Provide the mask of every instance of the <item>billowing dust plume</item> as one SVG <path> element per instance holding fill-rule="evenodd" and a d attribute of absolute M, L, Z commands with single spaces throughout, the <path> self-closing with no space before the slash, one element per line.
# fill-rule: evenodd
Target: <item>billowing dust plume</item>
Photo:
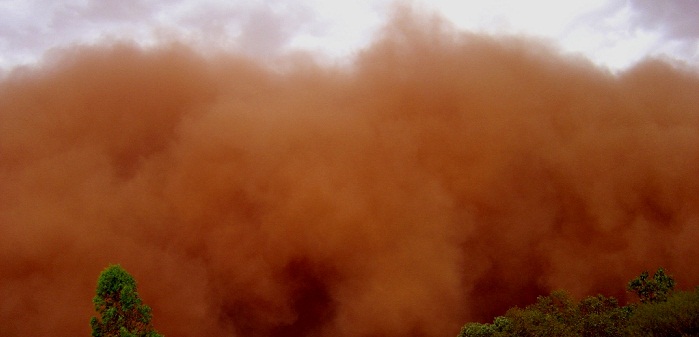
<path fill-rule="evenodd" d="M 318 66 L 300 56 L 275 69 L 234 55 L 203 56 L 179 44 L 144 50 L 124 42 L 67 51 L 36 68 L 13 71 L 0 84 L 0 335 L 5 336 L 87 336 L 97 276 L 110 263 L 119 263 L 138 280 L 141 298 L 153 308 L 155 327 L 167 336 L 454 336 L 465 321 L 491 319 L 511 306 L 527 304 L 554 289 L 566 289 L 577 297 L 600 293 L 625 299 L 624 284 L 644 270 L 666 267 L 685 289 L 699 282 L 699 77 L 686 69 L 660 61 L 647 61 L 616 75 L 531 40 L 457 33 L 436 19 L 397 16 L 372 46 L 358 54 L 352 67 Z"/>

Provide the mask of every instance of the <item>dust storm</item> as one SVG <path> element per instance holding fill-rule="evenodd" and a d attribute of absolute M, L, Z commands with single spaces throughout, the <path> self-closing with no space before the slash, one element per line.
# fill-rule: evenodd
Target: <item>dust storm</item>
<path fill-rule="evenodd" d="M 699 208 L 699 78 L 695 70 L 666 60 L 647 60 L 616 74 L 539 41 L 518 37 L 486 36 L 457 31 L 438 19 L 405 15 L 394 18 L 368 48 L 359 51 L 349 66 L 320 65 L 304 58 L 288 58 L 283 69 L 236 54 L 204 54 L 179 43 L 144 48 L 125 41 L 66 48 L 36 66 L 13 70 L 0 81 L 0 327 L 3 336 L 70 336 L 88 334 L 95 283 L 100 271 L 110 263 L 119 263 L 135 276 L 142 300 L 153 308 L 154 326 L 167 336 L 454 336 L 464 322 L 489 320 L 514 305 L 525 305 L 554 289 L 565 289 L 577 297 L 600 293 L 624 298 L 624 283 L 642 271 L 666 267 L 685 288 L 699 283 Z"/>

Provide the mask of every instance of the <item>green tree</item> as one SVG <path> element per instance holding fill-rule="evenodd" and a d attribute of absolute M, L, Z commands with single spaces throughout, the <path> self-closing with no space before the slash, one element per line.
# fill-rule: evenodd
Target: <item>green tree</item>
<path fill-rule="evenodd" d="M 458 337 L 542 337 L 546 336 L 605 337 L 645 336 L 652 337 L 678 337 L 699 336 L 699 287 L 692 292 L 674 291 L 675 280 L 661 268 L 651 278 L 646 271 L 627 284 L 628 290 L 637 293 L 642 303 L 620 307 L 616 298 L 600 295 L 587 297 L 576 303 L 565 291 L 554 291 L 550 295 L 537 297 L 537 302 L 524 308 L 514 307 L 507 311 L 504 316 L 496 317 L 492 324 L 470 323 L 463 326 Z"/>
<path fill-rule="evenodd" d="M 493 325 L 487 323 L 483 324 L 479 323 L 468 323 L 463 326 L 458 336 L 456 337 L 491 337 L 495 335 L 496 331 Z"/>
<path fill-rule="evenodd" d="M 663 268 L 659 268 L 652 278 L 649 278 L 649 274 L 645 271 L 638 277 L 630 281 L 627 286 L 627 290 L 636 293 L 642 303 L 650 303 L 663 302 L 667 300 L 668 296 L 674 289 L 675 281 L 671 276 L 666 274 Z"/>
<path fill-rule="evenodd" d="M 693 291 L 683 291 L 675 292 L 668 297 L 666 301 L 662 302 L 650 302 L 636 306 L 628 328 L 628 336 L 678 337 L 687 336 L 699 336 L 699 287 Z"/>
<path fill-rule="evenodd" d="M 584 337 L 600 337 L 604 336 L 611 337 L 617 337 L 626 336 L 625 331 L 629 318 L 632 313 L 630 307 L 619 307 L 618 302 L 614 297 L 607 297 L 600 295 L 587 297 L 579 302 L 577 308 L 580 319 L 580 335 Z"/>
<path fill-rule="evenodd" d="M 511 335 L 511 322 L 509 318 L 502 316 L 497 316 L 492 324 L 484 323 L 486 324 L 476 323 L 469 323 L 462 327 L 461 331 L 458 337 L 506 337 Z"/>
<path fill-rule="evenodd" d="M 505 316 L 509 318 L 511 322 L 512 336 L 576 336 L 578 317 L 576 316 L 575 303 L 565 291 L 553 291 L 549 296 L 539 296 L 536 303 L 521 309 L 515 308 L 508 311 Z"/>
<path fill-rule="evenodd" d="M 151 324 L 151 308 L 142 303 L 136 289 L 136 283 L 132 276 L 118 265 L 109 265 L 100 275 L 97 285 L 96 296 L 92 299 L 100 318 L 92 317 L 90 322 L 93 337 L 163 337 L 154 330 Z"/>

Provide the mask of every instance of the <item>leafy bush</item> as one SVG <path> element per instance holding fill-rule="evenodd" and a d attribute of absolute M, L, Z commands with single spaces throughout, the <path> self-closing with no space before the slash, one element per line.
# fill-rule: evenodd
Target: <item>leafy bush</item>
<path fill-rule="evenodd" d="M 576 303 L 564 291 L 554 291 L 550 295 L 539 297 L 536 303 L 522 309 L 516 307 L 511 309 L 503 316 L 497 317 L 492 324 L 468 323 L 461 330 L 458 337 L 550 336 L 603 336 L 610 337 L 633 336 L 651 336 L 668 337 L 699 336 L 699 288 L 692 292 L 674 292 L 675 280 L 661 268 L 650 278 L 648 272 L 643 272 L 639 277 L 629 282 L 628 289 L 638 295 L 641 303 L 620 307 L 616 298 L 600 295 L 588 297 Z"/>
<path fill-rule="evenodd" d="M 661 337 L 665 336 L 669 337 L 674 336 L 699 336 L 699 287 L 692 292 L 679 292 L 675 293 L 664 302 L 658 302 L 642 304 L 634 308 L 634 313 L 629 323 L 628 328 L 629 335 L 636 336 L 656 336 Z"/>

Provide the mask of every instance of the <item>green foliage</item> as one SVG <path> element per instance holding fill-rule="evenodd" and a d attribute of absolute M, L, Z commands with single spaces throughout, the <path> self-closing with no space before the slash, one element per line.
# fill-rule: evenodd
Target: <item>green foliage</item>
<path fill-rule="evenodd" d="M 628 335 L 633 336 L 657 336 L 661 337 L 665 336 L 669 337 L 674 336 L 699 336 L 699 287 L 692 292 L 677 292 L 673 294 L 664 302 L 653 302 L 637 306 L 635 309 L 628 326 Z"/>
<path fill-rule="evenodd" d="M 675 281 L 660 268 L 651 279 L 646 271 L 628 284 L 629 290 L 636 292 L 641 300 L 640 304 L 620 307 L 616 298 L 600 295 L 588 297 L 576 303 L 565 292 L 556 291 L 547 296 L 540 296 L 535 303 L 522 309 L 517 307 L 510 309 L 504 316 L 496 317 L 492 324 L 468 323 L 461 330 L 458 337 L 550 336 L 605 336 L 610 337 L 633 336 L 664 336 L 668 337 L 699 336 L 699 287 L 693 292 L 674 292 Z"/>
<path fill-rule="evenodd" d="M 539 296 L 536 303 L 523 309 L 515 308 L 508 311 L 505 316 L 511 321 L 510 330 L 508 336 L 575 336 L 576 324 L 577 319 L 575 305 L 567 293 L 560 291 L 556 291 L 547 296 Z"/>
<path fill-rule="evenodd" d="M 607 336 L 611 337 L 616 336 L 624 336 L 627 321 L 632 312 L 629 307 L 619 307 L 618 302 L 614 297 L 605 297 L 601 294 L 593 297 L 588 297 L 579 302 L 577 309 L 581 318 L 579 331 L 582 336 Z"/>
<path fill-rule="evenodd" d="M 153 329 L 151 322 L 151 308 L 141 302 L 136 289 L 136 283 L 132 276 L 118 265 L 110 265 L 100 275 L 97 285 L 96 295 L 93 299 L 95 309 L 101 318 L 91 317 L 92 337 L 163 337 Z"/>
<path fill-rule="evenodd" d="M 503 316 L 495 317 L 493 324 L 489 324 L 471 323 L 467 324 L 462 328 L 460 333 L 457 337 L 489 337 L 508 336 L 511 331 L 512 323 L 509 318 Z"/>
<path fill-rule="evenodd" d="M 464 326 L 458 337 L 489 337 L 512 336 L 576 336 L 575 330 L 577 317 L 576 306 L 566 292 L 558 291 L 548 296 L 540 296 L 536 303 L 523 309 L 515 308 L 508 310 L 505 316 L 496 317 L 492 324 L 471 323 Z"/>
<path fill-rule="evenodd" d="M 457 337 L 487 337 L 494 336 L 495 332 L 496 332 L 492 324 L 469 323 L 462 327 L 461 331 Z"/>
<path fill-rule="evenodd" d="M 536 303 L 523 309 L 515 308 L 508 310 L 505 316 L 496 318 L 492 324 L 469 323 L 463 327 L 459 337 L 508 336 L 625 336 L 626 322 L 631 312 L 627 307 L 619 307 L 616 299 L 599 295 L 586 298 L 576 304 L 566 292 L 556 291 L 547 296 L 542 296 L 538 298 Z"/>
<path fill-rule="evenodd" d="M 627 289 L 637 294 L 642 303 L 655 302 L 661 302 L 666 301 L 669 294 L 674 290 L 675 282 L 672 276 L 666 274 L 663 268 L 659 268 L 652 278 L 653 279 L 649 279 L 649 274 L 645 271 L 638 277 L 630 281 L 627 286 Z"/>

